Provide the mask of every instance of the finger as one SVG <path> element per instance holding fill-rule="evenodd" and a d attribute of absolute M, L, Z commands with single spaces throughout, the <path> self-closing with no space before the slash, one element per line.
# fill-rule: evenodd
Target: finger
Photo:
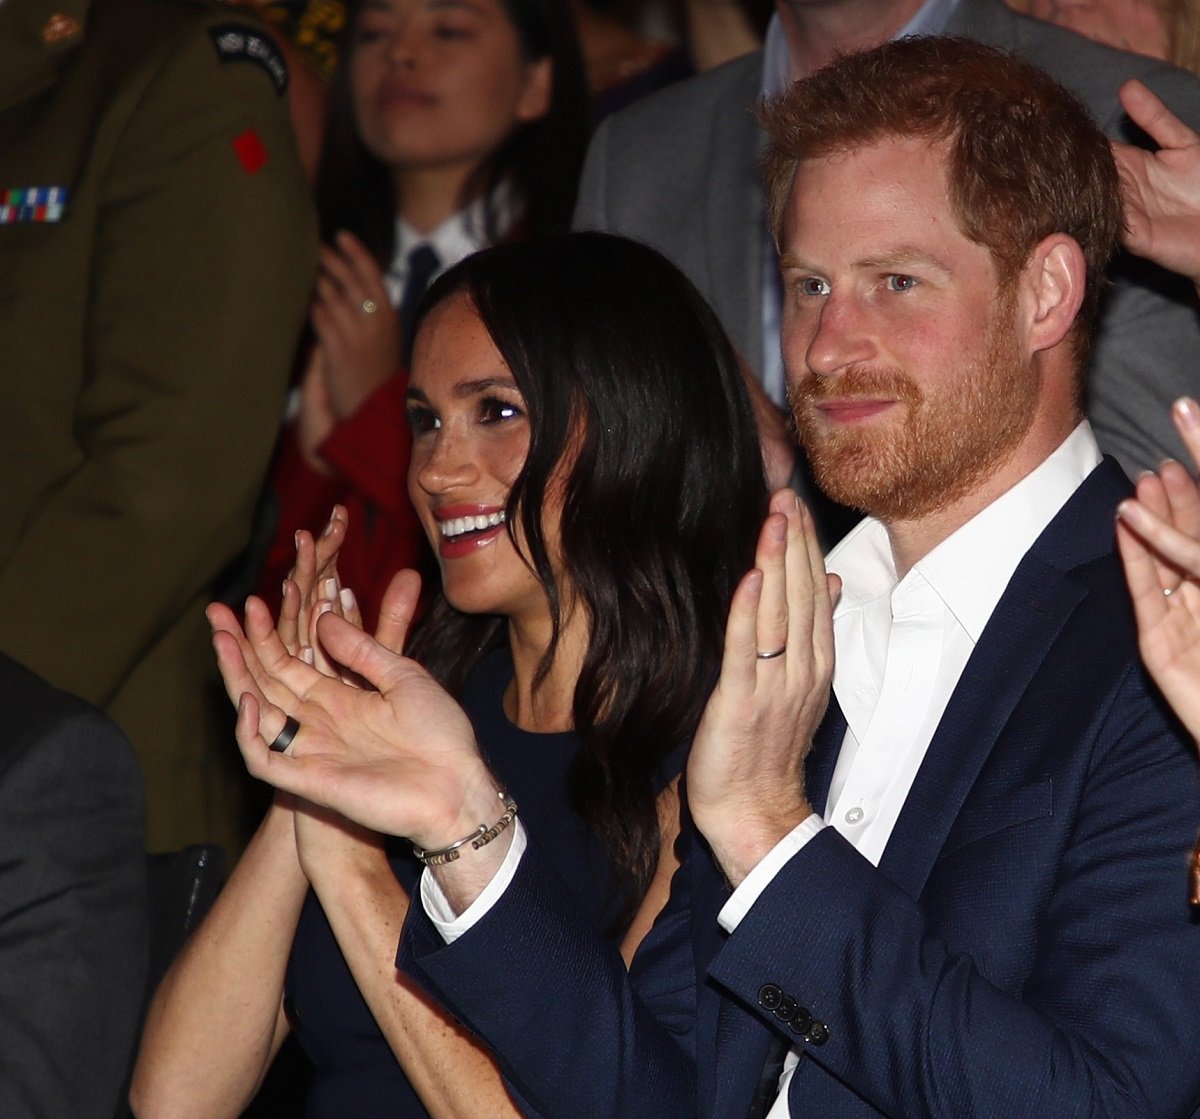
<path fill-rule="evenodd" d="M 1168 521 L 1176 530 L 1193 539 L 1200 537 L 1200 492 L 1190 473 L 1179 462 L 1172 460 L 1164 463 L 1160 470 L 1162 486 L 1168 505 Z"/>
<path fill-rule="evenodd" d="M 341 587 L 339 594 L 340 615 L 353 625 L 362 628 L 363 620 L 357 598 L 350 587 Z"/>
<path fill-rule="evenodd" d="M 765 661 L 783 658 L 763 656 L 786 648 L 789 636 L 788 544 L 791 527 L 789 516 L 778 511 L 781 505 L 786 505 L 786 499 L 777 500 L 773 497 L 770 512 L 760 533 L 756 555 L 756 567 L 763 575 L 762 589 L 756 622 L 756 660 Z M 791 517 L 799 517 L 793 494 Z"/>
<path fill-rule="evenodd" d="M 406 673 L 414 670 L 412 663 L 392 652 L 356 626 L 330 612 L 326 612 L 320 617 L 317 629 L 320 644 L 338 664 L 355 673 L 373 687 L 385 695 L 403 679 Z"/>
<path fill-rule="evenodd" d="M 1200 471 L 1200 406 L 1193 398 L 1185 397 L 1176 401 L 1173 407 L 1173 420 L 1180 435 L 1192 458 L 1194 467 Z"/>
<path fill-rule="evenodd" d="M 334 604 L 323 596 L 318 602 L 313 612 L 309 640 L 309 645 L 312 655 L 311 663 L 318 671 L 327 676 L 340 678 L 341 674 L 338 667 L 327 654 L 318 636 L 318 623 L 321 617 L 334 610 Z"/>
<path fill-rule="evenodd" d="M 283 727 L 286 717 L 276 709 L 264 704 L 252 692 L 240 696 L 235 732 L 235 737 L 248 772 L 254 777 L 292 793 L 293 789 L 279 782 L 280 777 L 286 778 L 293 771 L 292 756 L 270 750 L 270 743 Z M 279 723 L 277 729 L 270 729 L 273 722 Z"/>
<path fill-rule="evenodd" d="M 1181 532 L 1150 510 L 1139 500 L 1127 500 L 1120 504 L 1117 511 L 1121 524 L 1134 534 L 1136 542 L 1147 555 L 1144 560 L 1135 548 L 1138 563 L 1139 589 L 1145 576 L 1145 564 L 1149 563 L 1159 595 L 1164 589 L 1173 589 L 1182 575 L 1200 580 L 1200 540 Z"/>
<path fill-rule="evenodd" d="M 290 654 L 297 655 L 301 645 L 300 632 L 298 622 L 301 598 L 298 588 L 291 579 L 284 579 L 282 586 L 280 611 L 277 628 L 280 639 Z"/>
<path fill-rule="evenodd" d="M 1173 114 L 1155 93 L 1138 80 L 1129 80 L 1120 87 L 1119 96 L 1122 105 L 1132 120 L 1162 148 L 1179 149 L 1200 142 L 1200 136 Z"/>
<path fill-rule="evenodd" d="M 350 231 L 342 231 L 337 236 L 337 246 L 341 251 L 343 259 L 353 271 L 362 287 L 376 298 L 383 297 L 381 306 L 387 305 L 388 295 L 383 279 L 383 274 L 375 258 L 363 244 Z"/>
<path fill-rule="evenodd" d="M 322 279 L 336 287 L 345 298 L 361 303 L 368 293 L 356 270 L 339 249 L 322 245 L 319 252 L 319 284 Z"/>
<path fill-rule="evenodd" d="M 421 581 L 419 574 L 411 570 L 401 570 L 393 576 L 383 596 L 375 637 L 379 643 L 397 655 L 402 654 L 419 600 Z"/>
<path fill-rule="evenodd" d="M 246 664 L 243 646 L 230 631 L 222 629 L 214 629 L 212 636 L 212 643 L 220 673 L 228 696 L 235 705 L 239 705 L 243 695 L 251 693 L 258 698 L 263 698 L 258 685 Z"/>
<path fill-rule="evenodd" d="M 764 581 L 763 572 L 755 568 L 742 577 L 732 597 L 727 621 L 721 669 L 718 685 L 721 690 L 736 693 L 753 693 L 757 678 L 757 625 Z"/>
<path fill-rule="evenodd" d="M 323 530 L 321 536 L 316 539 L 314 560 L 318 579 L 334 573 L 329 568 L 334 565 L 341 546 L 345 539 L 348 528 L 348 511 L 340 504 L 333 507 L 329 520 Z"/>
<path fill-rule="evenodd" d="M 268 609 L 261 599 L 251 595 L 247 600 L 245 614 L 246 619 L 245 632 L 247 642 L 243 649 L 247 667 L 266 698 L 290 714 L 323 676 L 297 657 L 290 655 L 280 640 Z"/>
<path fill-rule="evenodd" d="M 1169 606 L 1169 600 L 1164 596 L 1159 568 L 1153 554 L 1139 534 L 1132 529 L 1127 507 L 1135 503 L 1123 502 L 1118 508 L 1119 519 L 1116 532 L 1118 547 L 1133 606 L 1140 638 L 1162 619 Z"/>

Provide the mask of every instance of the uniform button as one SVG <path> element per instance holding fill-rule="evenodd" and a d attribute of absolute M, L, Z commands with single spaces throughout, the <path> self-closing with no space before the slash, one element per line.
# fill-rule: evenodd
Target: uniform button
<path fill-rule="evenodd" d="M 799 1007 L 795 1000 L 789 996 L 785 995 L 777 1008 L 773 1010 L 774 1015 L 781 1021 L 787 1023 L 793 1020 Z"/>
<path fill-rule="evenodd" d="M 807 1040 L 813 1045 L 819 1046 L 824 1044 L 829 1039 L 829 1030 L 826 1024 L 820 1021 L 814 1020 L 811 1024 L 806 1036 Z"/>
<path fill-rule="evenodd" d="M 812 1023 L 811 1013 L 806 1008 L 798 1006 L 794 1015 L 789 1024 L 792 1031 L 801 1035 L 806 1035 Z"/>
<path fill-rule="evenodd" d="M 856 824 L 862 821 L 864 817 L 864 812 L 862 808 L 857 806 L 848 810 L 845 814 L 844 818 L 847 823 L 852 824 Z"/>
<path fill-rule="evenodd" d="M 782 989 L 773 984 L 763 984 L 758 993 L 758 999 L 760 1006 L 767 1010 L 773 1012 L 781 1005 L 784 995 Z"/>
<path fill-rule="evenodd" d="M 62 13 L 54 13 L 48 19 L 42 28 L 41 37 L 44 44 L 52 46 L 66 42 L 78 36 L 82 30 L 82 26 L 78 19 L 70 15 Z"/>

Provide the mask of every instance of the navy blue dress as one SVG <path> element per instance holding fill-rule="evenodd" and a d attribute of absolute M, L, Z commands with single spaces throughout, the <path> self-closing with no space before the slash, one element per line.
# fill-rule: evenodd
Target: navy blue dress
<path fill-rule="evenodd" d="M 423 1119 L 429 1115 L 388 1047 L 355 983 L 315 895 L 310 890 L 302 912 L 286 976 L 287 1005 L 296 1035 L 316 1067 L 305 1114 L 315 1119 L 390 1116 Z M 619 938 L 621 903 L 613 867 L 595 836 L 568 806 L 566 775 L 580 743 L 573 732 L 538 734 L 516 728 L 503 713 L 502 696 L 513 674 L 507 650 L 489 655 L 472 674 L 462 700 L 481 747 L 494 773 L 518 802 L 521 819 L 594 920 L 595 927 Z M 389 840 L 389 858 L 395 874 L 410 896 L 414 896 L 421 868 L 406 841 Z M 680 769 L 682 750 L 676 750 L 664 768 L 664 785 Z"/>

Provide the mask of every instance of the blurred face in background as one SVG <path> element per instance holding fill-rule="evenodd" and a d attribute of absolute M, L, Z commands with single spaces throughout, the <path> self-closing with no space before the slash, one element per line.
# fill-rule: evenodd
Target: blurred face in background
<path fill-rule="evenodd" d="M 358 20 L 349 68 L 357 129 L 364 144 L 379 160 L 396 172 L 433 170 L 452 173 L 465 180 L 523 124 L 541 118 L 549 109 L 552 81 L 550 58 L 527 61 L 517 31 L 500 0 L 367 0 Z"/>

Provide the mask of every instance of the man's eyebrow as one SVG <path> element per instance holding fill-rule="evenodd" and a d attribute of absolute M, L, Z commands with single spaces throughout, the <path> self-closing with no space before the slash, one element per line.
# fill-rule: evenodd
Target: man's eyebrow
<path fill-rule="evenodd" d="M 852 268 L 859 270 L 890 270 L 901 271 L 906 267 L 923 264 L 934 268 L 948 275 L 951 270 L 939 257 L 918 246 L 912 245 L 900 245 L 883 252 L 858 259 L 852 263 Z M 807 261 L 796 253 L 785 252 L 780 256 L 779 265 L 782 270 L 801 271 L 818 275 L 824 274 L 825 270 Z"/>

